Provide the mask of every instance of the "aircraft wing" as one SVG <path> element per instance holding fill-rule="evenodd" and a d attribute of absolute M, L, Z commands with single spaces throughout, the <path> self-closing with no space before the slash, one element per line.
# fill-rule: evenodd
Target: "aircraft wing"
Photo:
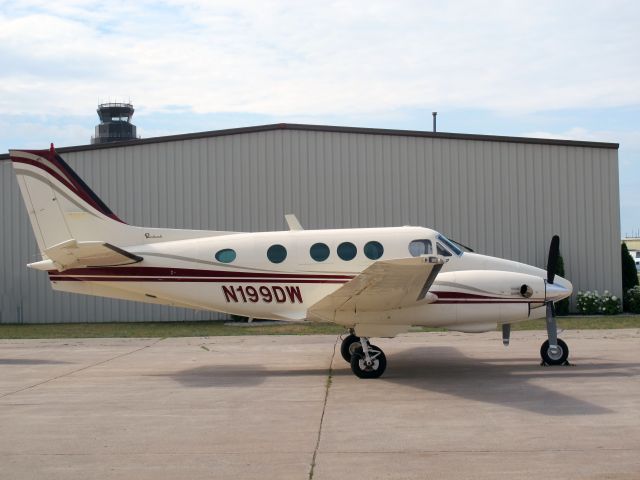
<path fill-rule="evenodd" d="M 332 322 L 338 312 L 351 312 L 356 313 L 377 311 L 382 312 L 415 305 L 419 302 L 430 303 L 436 299 L 434 295 L 427 293 L 445 261 L 435 256 L 419 256 L 421 257 L 377 261 L 357 276 L 334 292 L 325 297 L 310 307 L 308 313 L 308 317 L 318 317 Z"/>
<path fill-rule="evenodd" d="M 32 263 L 27 266 L 41 270 L 56 270 L 61 271 L 72 268 L 107 266 L 117 266 L 131 264 L 139 262 L 144 258 L 108 243 L 100 241 L 78 241 L 71 239 L 53 246 L 43 251 L 47 258 L 39 262 Z"/>

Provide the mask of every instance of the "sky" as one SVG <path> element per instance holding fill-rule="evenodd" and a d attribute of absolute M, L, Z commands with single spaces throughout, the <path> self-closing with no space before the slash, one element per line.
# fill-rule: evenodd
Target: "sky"
<path fill-rule="evenodd" d="M 142 138 L 280 122 L 424 130 L 432 129 L 432 111 L 438 111 L 438 131 L 620 142 L 619 156 L 622 236 L 640 231 L 640 1 L 509 1 L 312 1 L 119 0 L 0 0 L 0 153 L 12 148 L 45 148 L 52 141 L 57 146 L 88 144 L 97 121 L 96 106 L 106 101 L 131 101 L 136 109 L 134 121 Z"/>

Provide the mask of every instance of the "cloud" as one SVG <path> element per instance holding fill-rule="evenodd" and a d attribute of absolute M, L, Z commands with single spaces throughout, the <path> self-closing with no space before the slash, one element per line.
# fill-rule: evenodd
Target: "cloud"
<path fill-rule="evenodd" d="M 523 136 L 540 138 L 563 139 L 619 143 L 623 144 L 634 149 L 640 149 L 640 131 L 604 130 L 592 130 L 582 127 L 571 127 L 560 132 L 538 131 L 525 132 Z"/>
<path fill-rule="evenodd" d="M 0 74 L 0 110 L 9 114 L 30 114 L 46 111 L 80 115 L 94 108 L 99 98 L 130 98 L 144 111 L 161 111 L 169 105 L 182 105 L 197 113 L 240 112 L 286 116 L 374 114 L 409 108 L 478 108 L 520 113 L 553 109 L 640 104 L 640 62 L 636 62 L 640 44 L 636 30 L 640 9 L 633 1 L 601 4 L 577 2 L 383 2 L 205 1 L 187 0 L 127 2 L 63 1 L 23 1 L 1 5 L 0 58 L 6 59 Z"/>

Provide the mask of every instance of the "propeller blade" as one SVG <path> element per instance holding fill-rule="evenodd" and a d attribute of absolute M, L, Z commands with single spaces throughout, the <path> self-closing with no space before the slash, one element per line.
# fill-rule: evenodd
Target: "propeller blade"
<path fill-rule="evenodd" d="M 551 242 L 549 250 L 548 260 L 547 267 L 547 281 L 549 284 L 553 284 L 555 277 L 555 273 L 557 269 L 559 256 L 559 242 L 560 240 L 558 235 L 554 235 Z"/>

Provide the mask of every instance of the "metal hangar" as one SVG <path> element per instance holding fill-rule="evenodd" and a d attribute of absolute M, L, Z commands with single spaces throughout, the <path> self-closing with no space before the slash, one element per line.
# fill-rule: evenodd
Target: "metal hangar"
<path fill-rule="evenodd" d="M 268 125 L 62 148 L 56 149 L 120 218 L 135 225 L 219 230 L 250 231 L 285 229 L 284 214 L 295 213 L 306 229 L 414 225 L 433 228 L 481 253 L 508 258 L 544 267 L 551 235 L 559 233 L 567 277 L 573 282 L 575 290 L 608 290 L 621 295 L 619 187 L 618 182 L 618 144 L 466 134 L 293 124 Z M 39 255 L 10 162 L 0 160 L 2 242 L 0 246 L 0 323 L 192 320 L 217 318 L 218 314 L 53 292 L 44 273 L 27 269 L 25 264 L 37 260 Z M 14 147 L 44 148 L 48 147 L 18 145 Z"/>

